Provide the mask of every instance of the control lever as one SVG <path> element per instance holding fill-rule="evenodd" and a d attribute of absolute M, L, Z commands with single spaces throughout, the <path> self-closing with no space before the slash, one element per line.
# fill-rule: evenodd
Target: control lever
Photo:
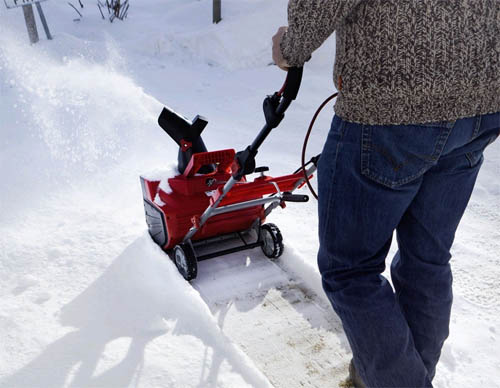
<path fill-rule="evenodd" d="M 293 194 L 289 192 L 286 192 L 282 194 L 282 197 L 283 201 L 288 202 L 308 202 L 309 200 L 309 196 L 307 195 Z"/>

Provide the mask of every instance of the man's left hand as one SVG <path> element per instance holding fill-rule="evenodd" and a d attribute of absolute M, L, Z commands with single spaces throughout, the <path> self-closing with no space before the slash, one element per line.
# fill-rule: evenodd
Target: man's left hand
<path fill-rule="evenodd" d="M 290 66 L 284 58 L 281 49 L 280 44 L 282 40 L 283 36 L 287 32 L 288 27 L 283 26 L 278 29 L 277 33 L 273 36 L 272 41 L 273 42 L 272 53 L 274 63 L 281 69 L 287 71 Z"/>

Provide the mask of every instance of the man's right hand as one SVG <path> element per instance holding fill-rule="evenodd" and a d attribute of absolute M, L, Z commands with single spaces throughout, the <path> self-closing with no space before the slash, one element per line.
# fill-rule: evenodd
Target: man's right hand
<path fill-rule="evenodd" d="M 283 26 L 278 29 L 277 33 L 273 36 L 272 40 L 273 44 L 272 49 L 272 56 L 275 63 L 281 70 L 287 71 L 290 66 L 284 58 L 280 46 L 283 36 L 289 27 Z"/>

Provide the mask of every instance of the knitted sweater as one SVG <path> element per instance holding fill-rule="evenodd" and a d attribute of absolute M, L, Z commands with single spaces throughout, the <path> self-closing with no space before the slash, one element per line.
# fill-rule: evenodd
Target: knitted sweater
<path fill-rule="evenodd" d="M 289 27 L 281 43 L 282 54 L 290 66 L 302 66 L 312 53 L 335 31 L 337 41 L 334 74 L 334 83 L 340 93 L 335 108 L 336 113 L 345 120 L 364 124 L 379 125 L 420 123 L 446 121 L 500 111 L 500 0 L 288 0 Z"/>

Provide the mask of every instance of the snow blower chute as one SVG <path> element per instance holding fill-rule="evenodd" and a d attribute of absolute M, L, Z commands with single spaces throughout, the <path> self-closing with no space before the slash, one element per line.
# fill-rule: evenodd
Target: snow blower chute
<path fill-rule="evenodd" d="M 168 180 L 171 192 L 163 191 L 158 180 L 150 180 L 141 176 L 141 180 L 147 224 L 150 234 L 155 242 L 171 256 L 179 271 L 187 281 L 197 277 L 197 262 L 203 260 L 260 246 L 265 255 L 271 259 L 278 258 L 283 252 L 282 236 L 277 226 L 270 223 L 264 223 L 267 216 L 278 206 L 285 207 L 285 202 L 308 202 L 308 196 L 292 194 L 294 190 L 303 186 L 306 180 L 315 172 L 317 159 L 292 174 L 278 177 L 267 176 L 268 167 L 256 167 L 255 158 L 259 148 L 270 132 L 280 124 L 288 107 L 297 96 L 302 77 L 302 68 L 291 68 L 281 91 L 265 98 L 263 106 L 266 123 L 252 144 L 237 154 L 234 149 L 207 151 L 200 134 L 207 124 L 207 120 L 197 115 L 192 122 L 180 116 L 168 108 L 164 108 L 157 122 L 179 146 L 178 159 L 178 169 L 180 174 Z M 261 174 L 251 181 L 246 176 L 254 173 Z"/>

